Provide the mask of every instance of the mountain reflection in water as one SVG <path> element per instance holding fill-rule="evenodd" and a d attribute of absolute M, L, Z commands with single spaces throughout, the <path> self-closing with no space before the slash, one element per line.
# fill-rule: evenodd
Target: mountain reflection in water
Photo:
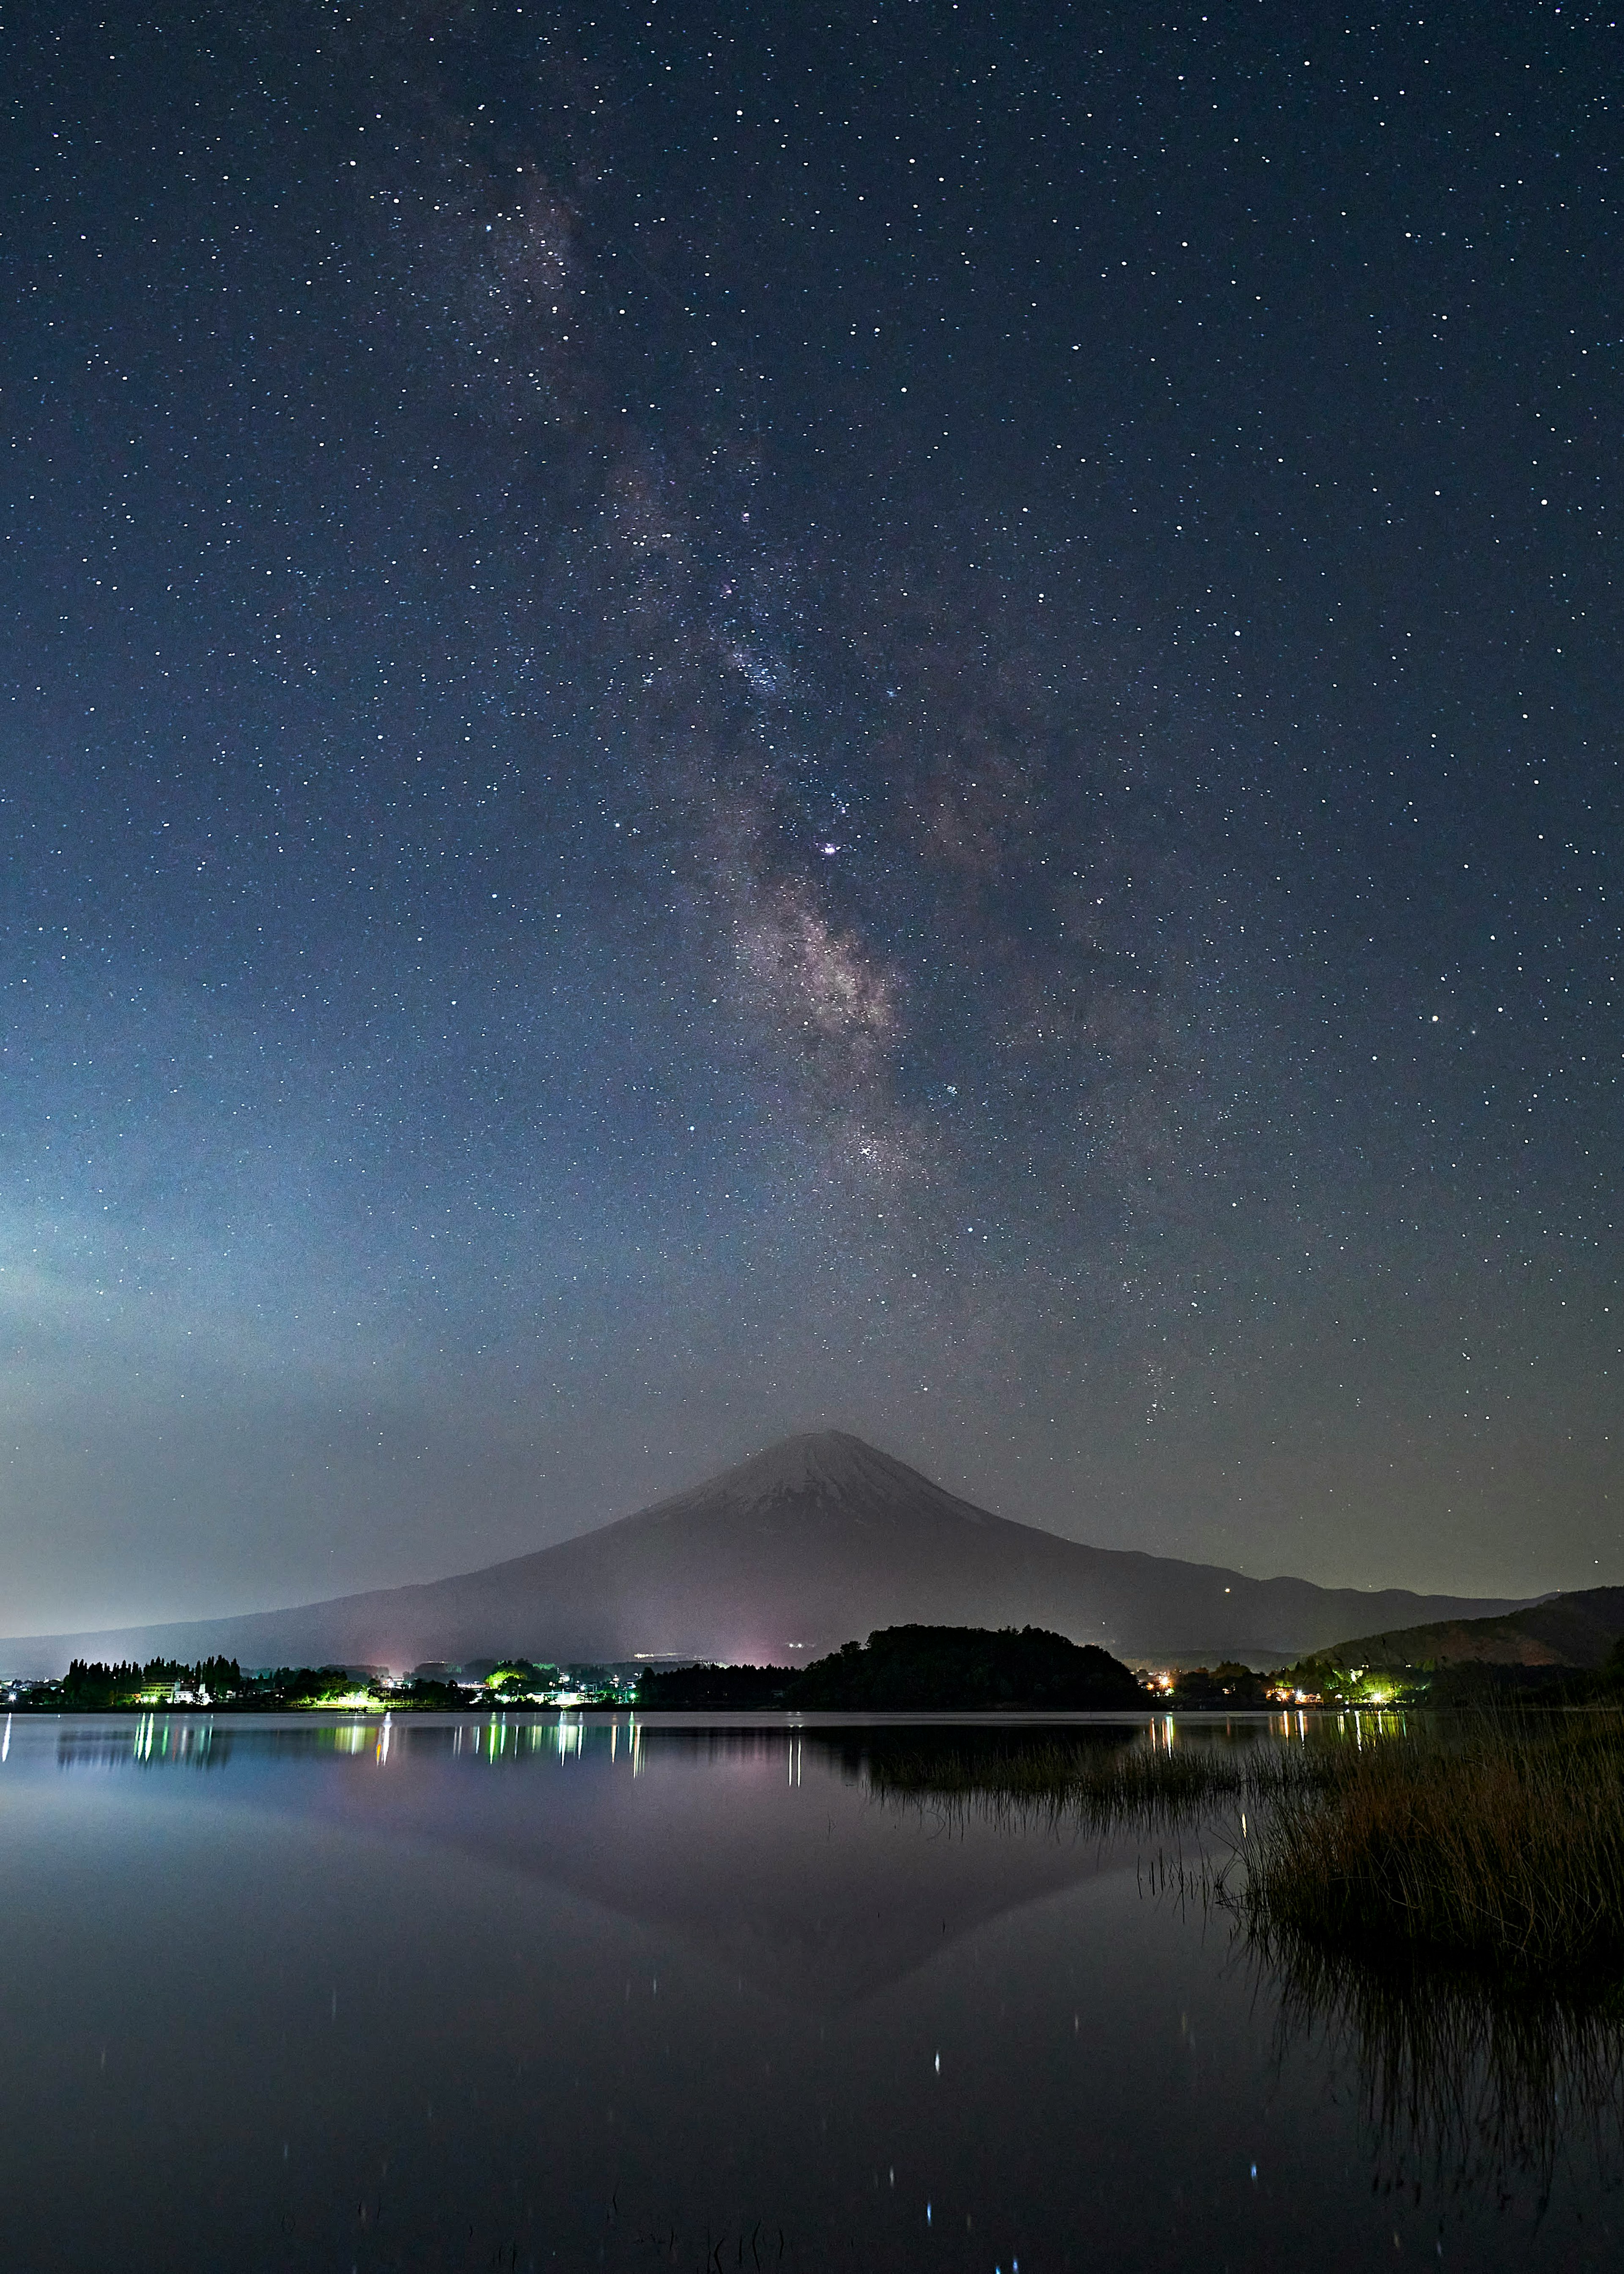
<path fill-rule="evenodd" d="M 961 1821 L 969 1812 L 1005 1830 L 1038 1822 L 1051 1830 L 1114 1832 L 1137 1818 L 1152 1835 L 1189 1834 L 1192 1844 L 1139 1876 L 1142 1883 L 1228 1914 L 1261 1999 L 1276 2006 L 1275 2053 L 1282 2066 L 1299 2047 L 1323 2057 L 1335 2089 L 1351 2090 L 1374 2161 L 1378 2192 L 1477 2191 L 1505 2203 L 1521 2181 L 1532 2181 L 1542 2212 L 1560 2166 L 1599 2194 L 1624 2182 L 1624 1982 L 1544 1994 L 1417 1953 L 1387 1958 L 1333 1946 L 1290 1927 L 1240 1923 L 1227 1878 L 1244 1859 L 1244 1829 L 1233 1809 L 1216 1813 L 1197 1800 L 1147 1800 L 1148 1785 L 1132 1773 L 1146 1750 L 1142 1734 L 1093 1728 L 1011 1742 L 991 1732 L 892 1730 L 834 1741 L 846 1771 L 864 1773 L 876 1796 L 936 1807 Z M 1215 1799 L 1231 1780 L 1244 1791 L 1277 1738 L 1258 1721 L 1185 1738 L 1186 1749 L 1206 1756 Z M 1347 1742 L 1335 1722 L 1314 1725 L 1320 1743 Z"/>
<path fill-rule="evenodd" d="M 173 1716 L 15 1723 L 0 1759 L 0 2190 L 14 2263 L 30 2268 L 231 2263 L 233 2271 L 741 2265 L 1050 2274 L 1120 2260 L 1139 2269 L 1360 2268 L 1405 2255 L 1478 2268 L 1603 2267 L 1617 2258 L 1621 2034 L 1607 2003 L 1518 2005 L 1487 1988 L 1248 1937 L 1212 1893 L 1272 1779 L 1312 1777 L 1350 1731 L 1306 1721 L 884 1724 L 586 1716 L 331 1721 Z"/>

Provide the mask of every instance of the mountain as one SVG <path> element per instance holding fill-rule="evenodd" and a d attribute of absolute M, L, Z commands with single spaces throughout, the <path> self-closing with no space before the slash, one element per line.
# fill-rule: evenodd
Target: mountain
<path fill-rule="evenodd" d="M 1420 1624 L 1365 1635 L 1336 1645 L 1324 1654 L 1344 1665 L 1384 1668 L 1474 1663 L 1598 1668 L 1624 1634 L 1624 1587 L 1602 1587 L 1560 1594 L 1505 1615 Z"/>
<path fill-rule="evenodd" d="M 470 1574 L 276 1611 L 127 1630 L 0 1641 L 0 1668 L 11 1674 L 60 1672 L 71 1656 L 103 1660 L 231 1656 L 245 1666 L 335 1663 L 409 1667 L 424 1660 L 520 1655 L 571 1664 L 656 1656 L 800 1665 L 879 1628 L 906 1623 L 1046 1627 L 1130 1659 L 1235 1659 L 1278 1665 L 1373 1622 L 1390 1627 L 1511 1611 L 1515 1602 L 1323 1588 L 1290 1577 L 1259 1580 L 1227 1570 L 1135 1552 L 1094 1548 L 1001 1517 L 951 1495 L 909 1466 L 846 1433 L 826 1432 L 789 1438 L 700 1486 L 601 1529 Z"/>

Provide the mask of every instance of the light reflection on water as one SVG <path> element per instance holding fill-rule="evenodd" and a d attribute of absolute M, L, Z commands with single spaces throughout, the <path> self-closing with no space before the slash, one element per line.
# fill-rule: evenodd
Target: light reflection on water
<path fill-rule="evenodd" d="M 798 1761 L 807 1737 L 851 1759 L 851 1743 L 831 1736 L 838 1730 L 914 1727 L 900 1716 L 877 1724 L 839 1716 L 757 1718 L 749 1727 L 707 1721 L 701 1716 L 661 1716 L 651 1723 L 633 1714 L 567 1712 L 496 1713 L 486 1716 L 318 1715 L 247 1717 L 157 1712 L 116 1717 L 46 1717 L 57 1730 L 56 1758 L 64 1768 L 224 1766 L 237 1745 L 247 1745 L 258 1759 L 337 1755 L 387 1766 L 392 1757 L 442 1755 L 498 1766 L 543 1754 L 567 1763 L 605 1756 L 612 1766 L 623 1756 L 633 1775 L 641 1773 L 643 1749 L 650 1734 L 670 1753 L 695 1751 L 715 1761 L 769 1753 Z M 1406 1719 L 1401 1713 L 1342 1713 L 1314 1718 L 1295 1712 L 1181 1721 L 1169 1714 L 1113 1723 L 1109 1717 L 1081 1717 L 1049 1726 L 1078 1736 L 1086 1732 L 1154 1753 L 1297 1744 L 1354 1743 L 1402 1733 Z M 963 1730 L 1011 1730 L 1008 1716 L 976 1716 L 947 1726 Z M 13 1716 L 8 1715 L 0 1736 L 0 1764 L 9 1757 Z"/>
<path fill-rule="evenodd" d="M 391 2268 L 756 2265 L 957 2269 L 1361 2267 L 1405 2255 L 1475 2267 L 1606 2265 L 1617 2249 L 1619 2029 L 1605 2013 L 1498 2006 L 1477 1991 L 1245 1945 L 1224 1916 L 1164 1894 L 1169 1834 L 976 1794 L 977 1763 L 1004 1764 L 1034 1733 L 997 1716 L 939 1727 L 562 1713 L 464 1717 L 18 1719 L 0 1738 L 0 2187 L 12 2263 L 31 2267 Z M 1402 1736 L 1402 1717 L 1288 1715 L 1062 1724 L 1041 1733 L 1096 1762 L 1143 1755 L 1209 1758 Z M 1239 1836 L 1244 1803 L 1176 1828 L 1188 1847 Z"/>

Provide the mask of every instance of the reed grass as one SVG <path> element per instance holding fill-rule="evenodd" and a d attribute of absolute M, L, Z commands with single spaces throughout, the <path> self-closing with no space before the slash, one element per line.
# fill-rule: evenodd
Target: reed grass
<path fill-rule="evenodd" d="M 1147 1835 L 1139 1872 L 1147 1893 L 1228 1912 L 1277 2010 L 1281 2053 L 1307 2040 L 1330 2052 L 1335 2072 L 1352 2082 L 1385 2187 L 1489 2194 L 1503 2200 L 1530 2181 L 1543 2210 L 1560 2169 L 1584 2167 L 1605 2188 L 1624 2184 L 1624 1710 L 1517 1710 L 1362 1721 L 1284 1743 L 1272 1737 L 1148 1744 L 1143 1736 L 867 1746 L 845 1757 L 877 1799 L 1039 1828 Z"/>
<path fill-rule="evenodd" d="M 1428 1951 L 1529 1983 L 1624 1978 L 1624 1713 L 1612 1708 L 1579 1713 L 1468 1716 L 1342 1753 L 1339 1773 L 1315 1788 L 1282 1783 L 1252 1829 L 1235 1898 L 1246 1918 L 1260 1931 L 1294 1930 L 1324 1945 Z"/>
<path fill-rule="evenodd" d="M 881 1800 L 934 1803 L 1001 1819 L 1038 1819 L 1055 1828 L 1068 1825 L 1101 1832 L 1192 1822 L 1212 1808 L 1286 1795 L 1304 1798 L 1323 1790 L 1344 1773 L 1344 1745 L 1207 1743 L 1152 1747 L 1137 1733 L 1129 1738 L 976 1743 L 952 1745 L 868 1747 L 861 1755 L 861 1771 L 871 1792 Z"/>
<path fill-rule="evenodd" d="M 869 1746 L 861 1770 L 875 1796 L 1103 1833 L 1201 1826 L 1205 1894 L 1236 1909 L 1255 1932 L 1294 1932 L 1335 1949 L 1432 1955 L 1531 1985 L 1624 1984 L 1624 1708 L 1605 1706 L 1559 1712 L 1516 1710 L 1362 1722 L 1356 1738 L 1327 1730 L 1320 1742 L 1145 1743 L 1143 1736 Z"/>

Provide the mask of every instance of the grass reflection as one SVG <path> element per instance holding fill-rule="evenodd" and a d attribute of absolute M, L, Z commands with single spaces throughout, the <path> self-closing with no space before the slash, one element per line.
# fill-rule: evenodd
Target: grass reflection
<path fill-rule="evenodd" d="M 1559 2175 L 1611 2188 L 1624 2180 L 1624 1999 L 1617 1984 L 1563 1992 L 1506 1983 L 1417 1951 L 1386 1954 L 1335 1947 L 1292 1925 L 1254 1922 L 1244 1930 L 1249 1957 L 1278 2001 L 1277 2052 L 1283 2062 L 1299 2045 L 1318 2048 L 1352 2084 L 1374 2150 L 1379 2187 L 1417 2196 L 1427 2187 L 1505 2202 L 1531 2182 L 1543 2211 Z"/>
<path fill-rule="evenodd" d="M 1056 1731 L 1019 1738 L 998 1732 L 871 1732 L 846 1742 L 842 1757 L 881 1799 L 923 1799 L 1096 1828 L 1211 1821 L 1217 1838 L 1237 1804 L 1252 1803 L 1251 1820 L 1233 1823 L 1233 1848 L 1214 1882 L 1251 1925 L 1297 1929 L 1331 1946 L 1424 1951 L 1534 1987 L 1624 1979 L 1624 1713 L 1594 1710 L 1432 1717 L 1344 1716 L 1300 1729 L 1291 1719 L 1192 1733 L 1169 1721 L 1138 1728 Z"/>
<path fill-rule="evenodd" d="M 1008 1736 L 875 1735 L 846 1749 L 878 1803 L 923 1803 L 1010 1826 L 1141 1837 L 1140 1886 L 1227 1916 L 1265 1994 L 1276 2000 L 1280 2058 L 1312 2044 L 1352 2080 L 1374 2147 L 1379 2187 L 1417 2193 L 1427 2187 L 1503 2201 L 1532 2184 L 1542 2208 L 1563 2170 L 1587 2186 L 1624 2184 L 1624 1714 L 1462 1716 L 1407 1723 L 1396 1716 L 1184 1734 L 1177 1728 Z"/>
<path fill-rule="evenodd" d="M 1016 1739 L 996 1730 L 953 1729 L 934 1736 L 918 1729 L 865 1732 L 819 1741 L 881 1801 L 932 1803 L 1003 1820 L 1041 1820 L 1052 1828 L 1074 1827 L 1106 1834 L 1121 1829 L 1166 1829 L 1196 1825 L 1215 1810 L 1284 1794 L 1312 1799 L 1341 1774 L 1342 1747 L 1334 1742 L 1281 1742 L 1281 1729 L 1262 1722 L 1192 1733 L 1168 1719 L 1136 1727 L 1076 1728 Z"/>

